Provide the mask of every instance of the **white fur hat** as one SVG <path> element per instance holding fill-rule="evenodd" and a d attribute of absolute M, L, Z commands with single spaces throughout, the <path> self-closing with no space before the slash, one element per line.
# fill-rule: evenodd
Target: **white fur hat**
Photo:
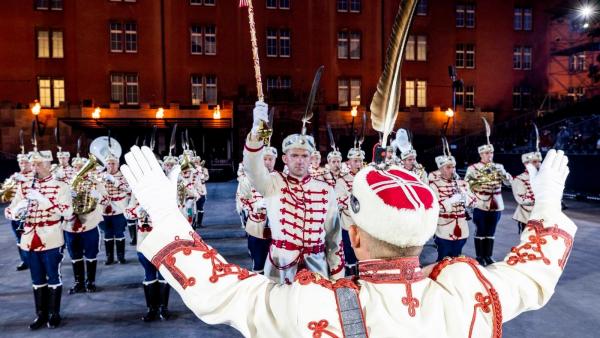
<path fill-rule="evenodd" d="M 411 156 L 412 156 L 416 157 L 417 155 L 416 151 L 413 149 L 409 149 L 411 150 L 401 151 L 401 159 L 404 160 Z"/>
<path fill-rule="evenodd" d="M 28 153 L 30 161 L 46 161 L 51 162 L 53 159 L 52 152 L 49 150 L 43 150 L 39 151 L 33 151 Z"/>
<path fill-rule="evenodd" d="M 119 158 L 117 157 L 113 153 L 109 151 L 109 152 L 105 158 L 105 162 L 107 163 L 111 161 L 118 162 L 119 162 Z"/>
<path fill-rule="evenodd" d="M 351 148 L 348 153 L 348 159 L 357 159 L 364 160 L 365 156 L 365 151 L 364 151 L 359 148 Z"/>
<path fill-rule="evenodd" d="M 28 154 L 17 154 L 17 160 L 18 162 L 25 161 L 29 161 L 29 157 Z"/>
<path fill-rule="evenodd" d="M 320 151 L 316 150 L 311 153 L 311 157 L 319 157 L 317 158 L 321 159 L 321 155 Z"/>
<path fill-rule="evenodd" d="M 328 153 L 327 157 L 327 161 L 329 161 L 334 158 L 339 158 L 341 160 L 343 159 L 342 156 L 341 152 L 337 150 L 332 150 L 332 151 Z"/>
<path fill-rule="evenodd" d="M 278 154 L 278 152 L 276 148 L 275 147 L 267 146 L 264 149 L 263 157 L 268 155 L 273 156 L 276 158 L 277 158 Z"/>
<path fill-rule="evenodd" d="M 478 147 L 478 153 L 480 154 L 484 152 L 494 152 L 494 148 L 492 144 L 485 144 Z"/>
<path fill-rule="evenodd" d="M 541 153 L 536 151 L 537 152 L 532 152 L 526 153 L 521 156 L 522 162 L 523 163 L 525 164 L 533 160 L 537 160 L 542 161 L 542 155 Z"/>
<path fill-rule="evenodd" d="M 452 165 L 456 166 L 456 161 L 454 157 L 455 156 L 440 155 L 442 156 L 439 156 L 435 157 L 435 161 L 438 168 L 438 169 L 448 164 L 452 164 Z"/>
<path fill-rule="evenodd" d="M 392 166 L 385 170 L 379 169 L 373 166 L 367 166 L 357 173 L 354 179 L 353 188 L 350 204 L 351 216 L 357 226 L 376 238 L 399 247 L 423 246 L 436 232 L 439 208 L 438 199 L 428 185 L 423 183 L 413 174 L 397 166 Z"/>
<path fill-rule="evenodd" d="M 166 163 L 171 163 L 175 164 L 180 161 L 179 160 L 177 157 L 169 155 L 163 157 L 163 164 Z"/>
<path fill-rule="evenodd" d="M 70 158 L 70 153 L 67 151 L 58 151 L 56 154 L 57 158 Z"/>
<path fill-rule="evenodd" d="M 285 153 L 290 149 L 303 149 L 308 150 L 311 154 L 315 149 L 315 145 L 314 138 L 309 135 L 297 134 L 293 134 L 288 136 L 283 140 L 282 147 L 282 152 Z"/>
<path fill-rule="evenodd" d="M 87 159 L 79 156 L 76 156 L 71 159 L 71 164 L 72 166 L 81 165 L 85 165 L 83 164 L 87 163 Z"/>

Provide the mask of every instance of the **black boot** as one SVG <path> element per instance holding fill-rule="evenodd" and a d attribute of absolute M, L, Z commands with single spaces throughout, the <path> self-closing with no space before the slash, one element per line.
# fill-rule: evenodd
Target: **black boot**
<path fill-rule="evenodd" d="M 91 261 L 86 261 L 86 270 L 87 274 L 86 287 L 87 292 L 96 292 L 95 280 L 96 274 L 97 262 L 98 261 L 95 260 Z"/>
<path fill-rule="evenodd" d="M 170 291 L 170 287 L 168 283 L 164 282 L 159 282 L 159 313 L 161 320 L 168 320 L 170 317 L 170 313 L 168 309 L 169 295 Z"/>
<path fill-rule="evenodd" d="M 45 287 L 35 288 L 33 289 L 36 314 L 37 317 L 34 320 L 28 327 L 32 330 L 36 330 L 40 328 L 46 324 L 48 320 L 48 286 L 43 286 Z"/>
<path fill-rule="evenodd" d="M 62 292 L 62 286 L 59 286 L 55 288 L 49 288 L 48 291 L 49 296 L 48 299 L 48 311 L 49 317 L 47 325 L 49 329 L 55 328 L 59 326 L 61 322 L 60 312 L 60 308 Z"/>
<path fill-rule="evenodd" d="M 484 244 L 485 238 L 481 238 L 475 237 L 474 240 L 476 256 L 476 259 L 480 265 L 484 266 L 488 265 L 487 264 L 484 258 L 485 253 L 484 248 Z"/>
<path fill-rule="evenodd" d="M 110 265 L 114 263 L 114 244 L 115 240 L 113 239 L 105 239 L 106 256 L 107 258 L 105 264 L 106 265 Z"/>
<path fill-rule="evenodd" d="M 137 243 L 137 228 L 136 230 L 137 224 L 137 220 L 135 220 L 128 222 L 128 225 L 127 225 L 131 240 L 129 243 L 131 245 L 135 246 Z"/>
<path fill-rule="evenodd" d="M 149 284 L 144 284 L 144 293 L 146 301 L 147 307 L 147 313 L 141 318 L 145 322 L 149 322 L 154 321 L 158 319 L 159 287 L 159 281 L 154 282 Z"/>
<path fill-rule="evenodd" d="M 484 259 L 486 263 L 486 265 L 494 264 L 495 260 L 491 257 L 493 256 L 494 238 L 488 238 L 490 237 L 484 239 Z"/>
<path fill-rule="evenodd" d="M 86 290 L 84 284 L 84 273 L 85 275 L 84 267 L 84 263 L 83 259 L 81 260 L 72 262 L 74 278 L 75 282 L 74 287 L 69 290 L 69 294 L 80 293 L 84 293 Z"/>
<path fill-rule="evenodd" d="M 203 219 L 204 213 L 203 211 L 199 211 L 197 214 L 197 219 L 196 224 L 197 222 L 197 227 L 201 227 L 199 228 L 206 227 L 203 224 Z"/>
<path fill-rule="evenodd" d="M 116 250 L 118 262 L 121 264 L 126 264 L 127 262 L 125 258 L 125 238 L 121 238 L 123 239 L 119 239 L 115 240 L 116 244 Z"/>
<path fill-rule="evenodd" d="M 21 259 L 21 262 L 16 268 L 17 271 L 21 271 L 26 270 L 29 268 L 27 263 L 25 262 L 27 261 L 26 257 L 26 253 L 19 247 L 18 248 L 19 255 Z"/>

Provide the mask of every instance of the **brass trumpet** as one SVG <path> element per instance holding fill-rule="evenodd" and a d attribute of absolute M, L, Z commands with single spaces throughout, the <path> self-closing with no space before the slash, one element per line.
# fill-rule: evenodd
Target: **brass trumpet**
<path fill-rule="evenodd" d="M 84 178 L 88 172 L 92 170 L 96 167 L 97 161 L 96 157 L 90 153 L 89 160 L 79 171 L 72 180 L 71 185 L 72 190 L 76 192 L 76 196 L 72 199 L 73 211 L 76 214 L 81 215 L 89 213 L 95 209 L 97 205 L 97 200 L 91 196 L 91 191 L 96 188 L 96 183 L 92 177 L 89 177 L 86 181 Z"/>
<path fill-rule="evenodd" d="M 482 168 L 478 169 L 474 174 L 466 175 L 465 180 L 471 189 L 477 189 L 483 186 L 494 186 L 502 183 L 503 179 L 503 174 L 495 165 L 495 164 L 490 162 L 485 164 Z"/>
<path fill-rule="evenodd" d="M 5 179 L 0 190 L 0 203 L 8 203 L 12 201 L 16 194 L 17 184 L 17 182 L 9 177 L 9 178 Z"/>

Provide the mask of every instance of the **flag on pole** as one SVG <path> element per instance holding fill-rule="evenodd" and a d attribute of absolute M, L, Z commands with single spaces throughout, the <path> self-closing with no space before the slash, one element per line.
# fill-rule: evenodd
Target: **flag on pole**
<path fill-rule="evenodd" d="M 249 0 L 240 0 L 239 4 L 239 8 L 241 8 L 248 7 L 249 6 L 248 1 Z"/>

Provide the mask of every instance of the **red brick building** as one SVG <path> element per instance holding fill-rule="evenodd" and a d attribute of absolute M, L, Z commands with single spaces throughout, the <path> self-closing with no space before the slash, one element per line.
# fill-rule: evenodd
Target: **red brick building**
<path fill-rule="evenodd" d="M 39 117 L 47 129 L 59 124 L 66 136 L 91 138 L 104 133 L 107 126 L 128 147 L 138 135 L 145 136 L 153 123 L 161 126 L 159 151 L 165 152 L 169 126 L 176 122 L 190 129 L 201 152 L 216 163 L 227 163 L 240 155 L 240 144 L 251 123 L 251 109 L 256 96 L 246 9 L 238 9 L 238 0 L 5 0 L 0 13 L 0 39 L 3 51 L 0 55 L 1 151 L 13 152 L 17 149 L 16 135 L 19 128 L 27 128 L 32 118 L 29 108 L 36 98 L 44 107 Z M 551 1 L 497 0 L 473 1 L 422 0 L 412 27 L 403 70 L 403 95 L 398 123 L 418 135 L 437 135 L 446 118 L 444 112 L 452 103 L 452 88 L 447 66 L 455 65 L 464 85 L 457 88 L 457 113 L 450 125 L 450 132 L 458 135 L 481 129 L 480 116 L 502 120 L 536 107 L 548 93 L 549 27 Z M 264 85 L 268 103 L 277 107 L 274 145 L 287 133 L 299 130 L 298 118 L 303 110 L 314 72 L 320 64 L 325 66 L 316 108 L 316 125 L 322 151 L 329 143 L 323 138 L 326 123 L 331 123 L 342 139 L 349 140 L 351 123 L 350 108 L 355 104 L 362 113 L 368 106 L 381 72 L 391 26 L 401 0 L 253 0 Z M 101 117 L 96 120 L 90 117 L 95 107 L 102 107 Z M 219 121 L 212 118 L 217 103 L 223 112 Z M 157 107 L 165 107 L 164 119 L 154 118 Z M 50 143 L 47 131 L 43 139 Z"/>

